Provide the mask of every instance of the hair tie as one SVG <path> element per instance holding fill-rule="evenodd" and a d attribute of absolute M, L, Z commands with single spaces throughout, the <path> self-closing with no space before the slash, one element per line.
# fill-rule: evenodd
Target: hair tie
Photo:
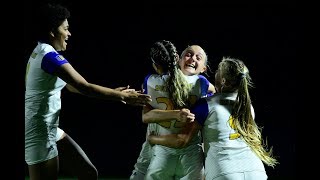
<path fill-rule="evenodd" d="M 239 74 L 240 79 L 246 78 L 246 74 L 242 72 L 240 73 Z"/>

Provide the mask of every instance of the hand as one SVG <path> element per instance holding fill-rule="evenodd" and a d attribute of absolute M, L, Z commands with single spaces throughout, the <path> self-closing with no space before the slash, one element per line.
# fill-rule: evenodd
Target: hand
<path fill-rule="evenodd" d="M 123 101 L 121 102 L 125 102 L 123 103 L 136 106 L 144 106 L 150 102 L 152 101 L 151 96 L 146 94 L 141 94 L 140 91 L 136 91 L 135 90 L 131 91 L 121 91 L 127 94 L 126 95 Z"/>
<path fill-rule="evenodd" d="M 130 86 L 128 85 L 125 87 L 119 87 L 114 89 L 114 90 L 119 91 L 123 91 L 128 90 Z"/>
<path fill-rule="evenodd" d="M 193 122 L 195 118 L 195 115 L 192 113 L 191 113 L 189 109 L 184 108 L 179 111 L 179 116 L 177 120 L 177 121 L 182 122 Z"/>

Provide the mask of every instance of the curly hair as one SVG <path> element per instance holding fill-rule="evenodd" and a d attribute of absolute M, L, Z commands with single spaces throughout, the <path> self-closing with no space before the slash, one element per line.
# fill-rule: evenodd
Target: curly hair
<path fill-rule="evenodd" d="M 37 17 L 36 28 L 37 34 L 37 38 L 39 41 L 48 42 L 49 38 L 50 32 L 56 32 L 58 28 L 64 21 L 70 17 L 70 11 L 65 7 L 59 4 L 52 4 L 48 3 L 50 4 L 44 4 L 40 9 L 39 16 Z"/>

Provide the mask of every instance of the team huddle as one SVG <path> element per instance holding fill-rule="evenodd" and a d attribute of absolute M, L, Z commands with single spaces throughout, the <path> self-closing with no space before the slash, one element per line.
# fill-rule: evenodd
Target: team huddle
<path fill-rule="evenodd" d="M 90 97 L 120 102 L 135 106 L 143 106 L 142 121 L 148 124 L 145 140 L 129 180 L 214 180 L 263 180 L 268 178 L 264 165 L 273 167 L 279 162 L 272 156 L 272 148 L 269 149 L 263 141 L 259 126 L 255 123 L 255 113 L 250 98 L 249 89 L 253 84 L 249 74 L 249 70 L 243 61 L 236 58 L 223 57 L 219 63 L 214 78 L 209 80 L 201 74 L 205 73 L 208 67 L 207 54 L 200 45 L 188 45 L 180 55 L 172 42 L 165 40 L 156 41 L 151 47 L 149 58 L 155 72 L 146 75 L 142 84 L 142 90 L 129 89 L 128 87 L 110 88 L 91 83 L 81 76 L 58 51 L 66 51 L 66 42 L 71 35 L 68 20 L 70 13 L 64 6 L 48 4 L 42 12 L 38 44 L 32 52 L 27 65 L 26 76 L 25 111 L 25 160 L 28 165 L 30 180 L 57 180 L 59 175 L 59 168 L 67 170 L 71 175 L 80 179 L 98 179 L 98 171 L 77 143 L 59 127 L 59 115 L 61 108 L 61 90 L 66 87 L 69 91 Z"/>

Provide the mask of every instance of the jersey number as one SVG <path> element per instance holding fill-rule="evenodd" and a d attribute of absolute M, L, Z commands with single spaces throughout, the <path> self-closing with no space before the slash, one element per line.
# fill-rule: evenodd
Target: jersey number
<path fill-rule="evenodd" d="M 231 128 L 235 130 L 234 119 L 232 115 L 230 116 L 228 121 Z M 238 133 L 230 133 L 229 138 L 231 140 L 232 140 L 236 139 L 240 137 L 240 134 Z"/>
<path fill-rule="evenodd" d="M 165 128 L 170 128 L 172 123 L 173 123 L 173 127 L 177 128 L 181 128 L 181 127 L 185 126 L 185 123 L 181 122 L 179 122 L 175 120 L 176 121 L 172 121 L 157 123 L 161 126 Z M 174 108 L 173 109 L 173 104 L 171 100 L 169 98 L 165 97 L 158 97 L 160 98 L 156 98 L 157 103 L 164 103 L 166 106 L 166 110 L 173 110 Z M 189 100 L 191 105 L 192 105 L 196 102 L 197 98 L 197 96 L 195 95 L 190 95 Z"/>

